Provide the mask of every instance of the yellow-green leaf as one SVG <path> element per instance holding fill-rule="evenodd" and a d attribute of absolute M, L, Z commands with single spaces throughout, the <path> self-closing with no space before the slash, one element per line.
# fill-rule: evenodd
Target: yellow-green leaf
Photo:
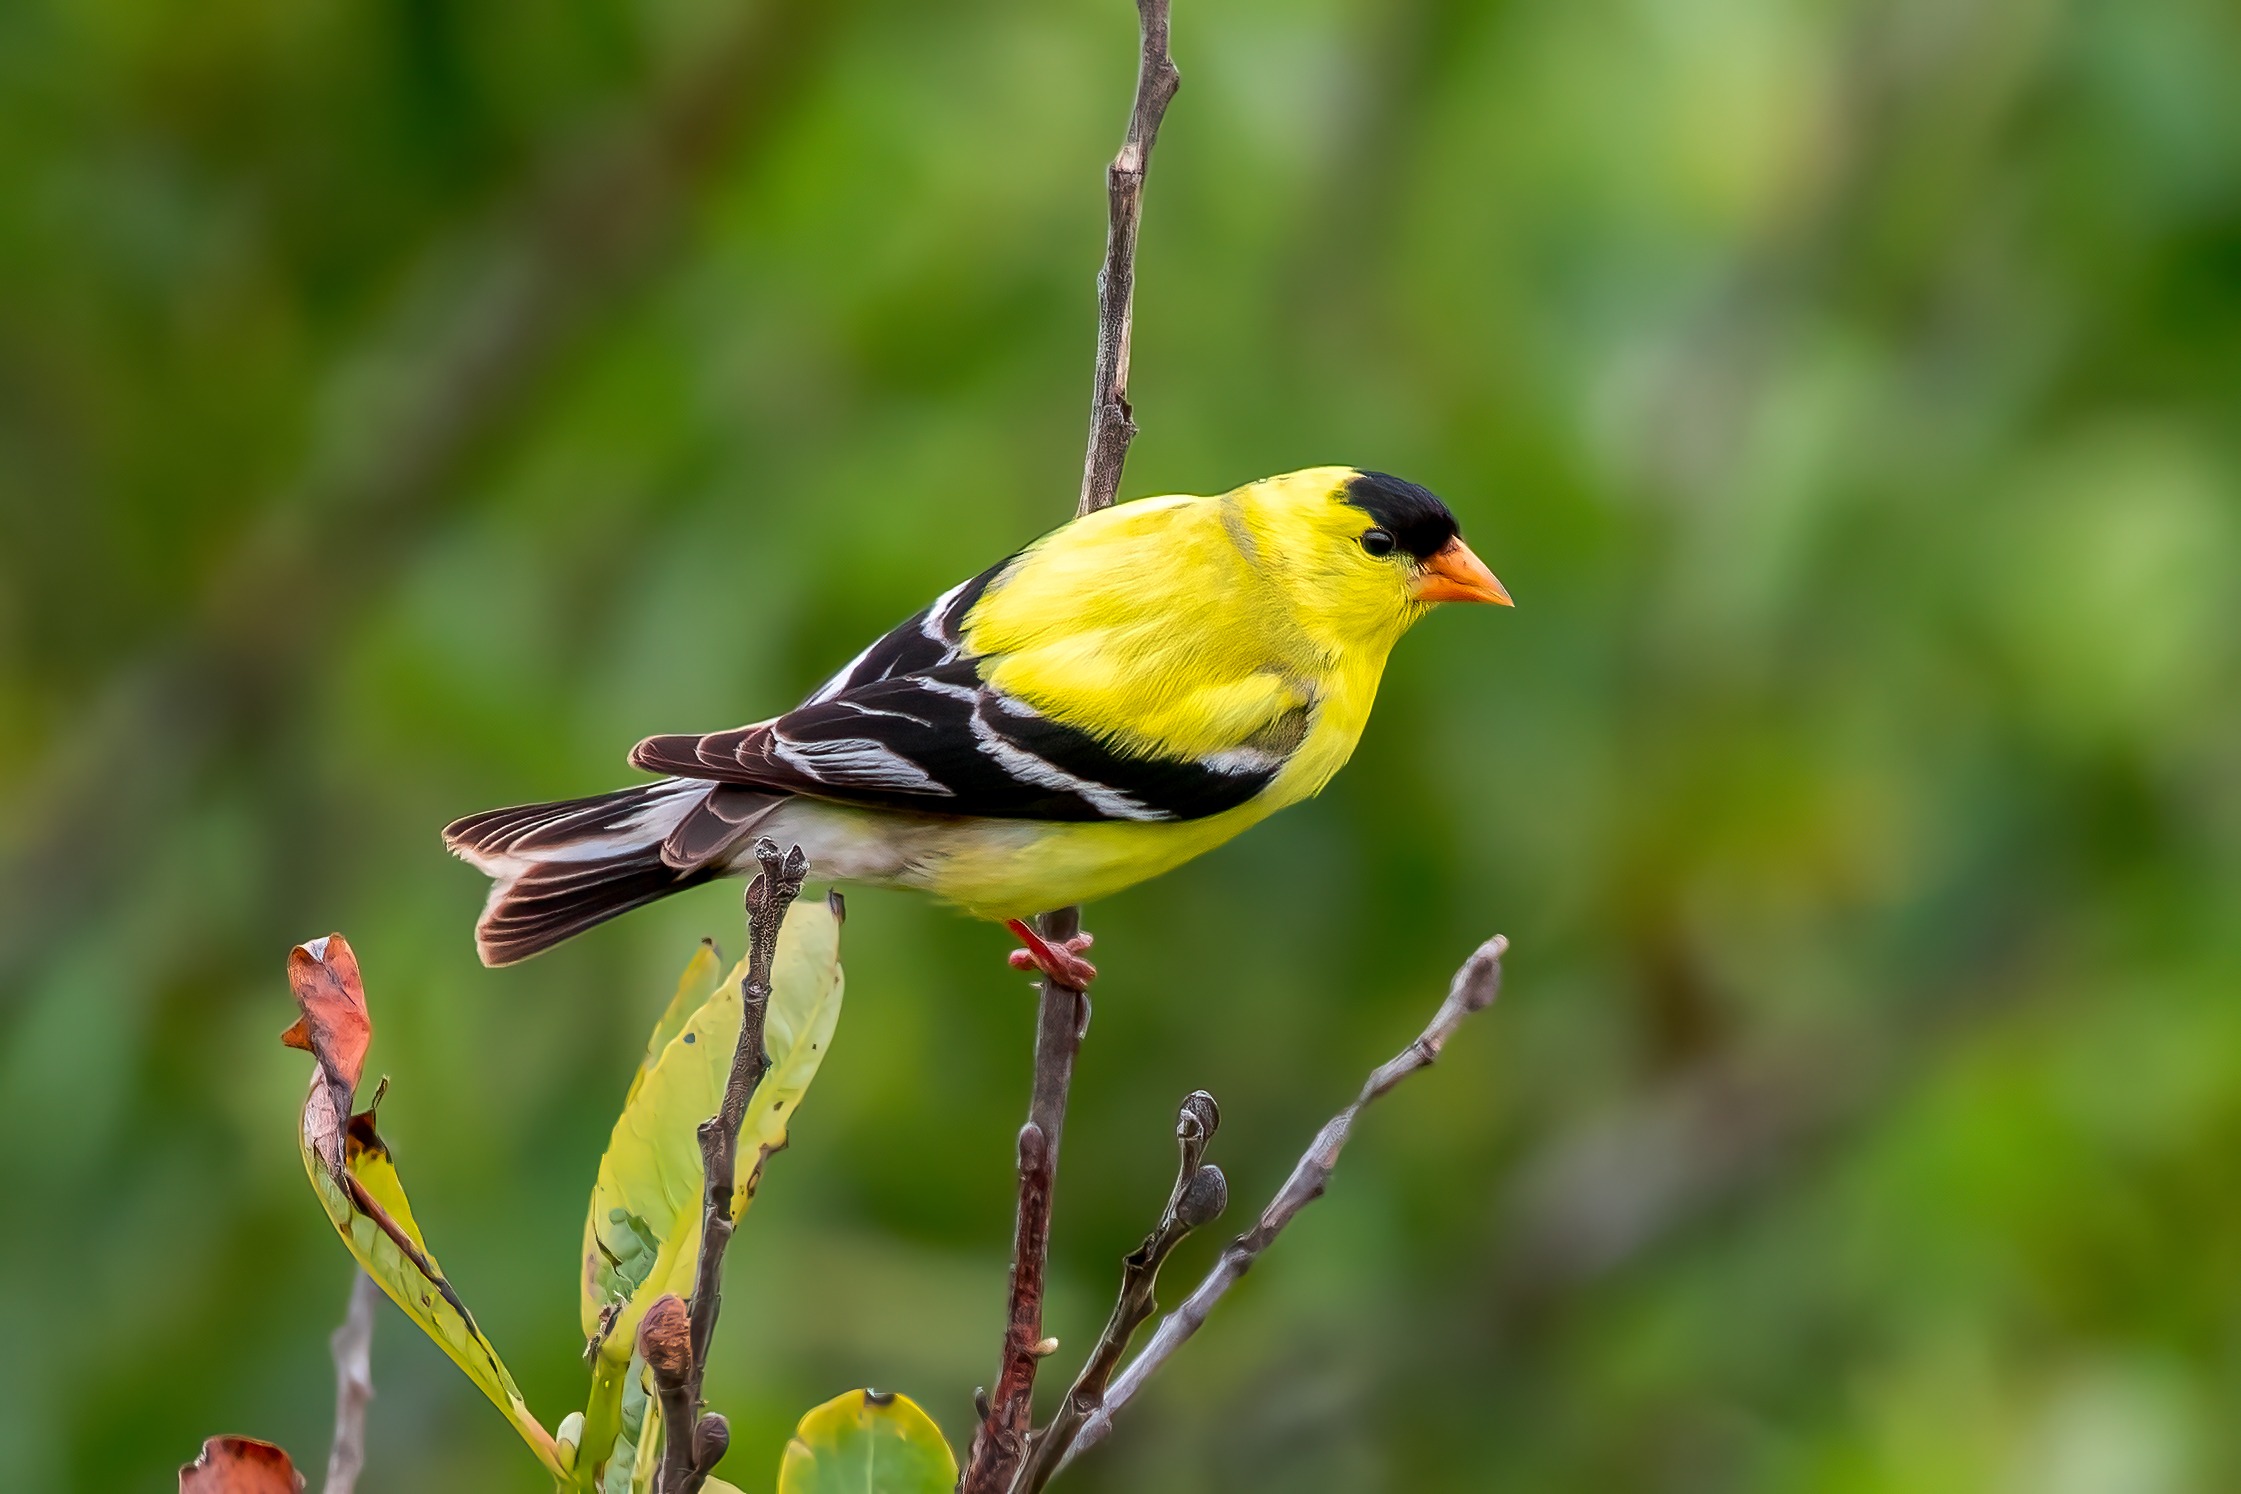
<path fill-rule="evenodd" d="M 643 1365 L 617 1362 L 600 1355 L 591 1362 L 592 1381 L 579 1438 L 580 1453 L 574 1468 L 576 1487 L 587 1494 L 594 1489 L 608 1488 L 622 1494 L 617 1481 L 628 1481 L 627 1463 L 618 1469 L 617 1462 L 639 1430 L 632 1425 L 629 1413 L 630 1392 L 640 1389 L 630 1376 Z M 645 1399 L 642 1391 L 636 1397 L 642 1413 Z"/>
<path fill-rule="evenodd" d="M 696 1003 L 692 996 L 705 945 L 654 1033 L 659 1052 L 641 1069 L 600 1165 L 584 1229 L 581 1319 L 586 1336 L 601 1338 L 601 1352 L 617 1362 L 629 1358 L 644 1308 L 667 1291 L 689 1297 L 699 1255 L 703 1172 L 697 1131 L 718 1108 L 741 1025 L 743 966 L 735 966 L 715 991 Z M 781 928 L 764 1035 L 771 1066 L 750 1102 L 739 1141 L 740 1185 L 734 1196 L 734 1218 L 743 1213 L 756 1188 L 764 1159 L 784 1144 L 788 1122 L 829 1046 L 838 1019 L 844 984 L 839 959 L 840 906 L 837 900 L 797 903 Z M 683 1021 L 664 1039 L 673 1017 Z"/>
<path fill-rule="evenodd" d="M 633 1101 L 668 1044 L 681 1033 L 687 1021 L 713 994 L 723 973 L 721 955 L 713 941 L 704 938 L 681 975 L 674 995 L 653 1029 L 644 1055 L 626 1096 L 625 1109 Z"/>
<path fill-rule="evenodd" d="M 598 1488 L 602 1494 L 649 1494 L 658 1465 L 661 1430 L 660 1410 L 642 1359 L 634 1357 L 625 1365 L 616 1365 L 601 1356 L 594 1364 L 595 1376 L 611 1370 L 624 1377 L 624 1390 L 617 1407 L 619 1430 L 610 1448 Z"/>
<path fill-rule="evenodd" d="M 372 1028 L 356 963 L 347 941 L 337 935 L 300 946 L 290 956 L 289 974 L 304 1018 L 285 1035 L 290 1044 L 312 1051 L 318 1060 L 298 1129 L 299 1148 L 313 1188 L 348 1249 L 368 1275 L 445 1351 L 511 1422 L 546 1468 L 557 1477 L 564 1475 L 552 1437 L 529 1412 L 511 1376 L 429 1252 L 387 1148 L 375 1131 L 373 1110 L 350 1114 Z"/>
<path fill-rule="evenodd" d="M 800 1421 L 786 1449 L 778 1482 L 778 1494 L 950 1494 L 959 1476 L 954 1456 L 935 1423 L 908 1397 L 856 1389 L 811 1410 Z"/>
<path fill-rule="evenodd" d="M 640 1428 L 626 1494 L 651 1494 L 661 1452 L 662 1423 L 659 1408 L 652 1391 L 646 1388 L 642 1377 L 638 1385 L 644 1394 Z M 633 1361 L 634 1368 L 640 1362 Z"/>

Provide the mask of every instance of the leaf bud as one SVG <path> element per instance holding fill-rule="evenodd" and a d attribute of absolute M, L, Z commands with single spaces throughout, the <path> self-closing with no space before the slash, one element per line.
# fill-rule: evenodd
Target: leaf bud
<path fill-rule="evenodd" d="M 1225 1211 L 1228 1199 L 1226 1177 L 1217 1165 L 1207 1164 L 1198 1168 L 1186 1186 L 1177 1210 L 1177 1216 L 1183 1224 L 1192 1229 L 1198 1229 L 1214 1221 Z"/>
<path fill-rule="evenodd" d="M 692 1356 L 690 1315 L 685 1302 L 673 1293 L 662 1296 L 647 1309 L 638 1331 L 637 1347 L 657 1379 L 680 1380 L 689 1374 Z"/>
<path fill-rule="evenodd" d="M 1185 1098 L 1179 1109 L 1177 1131 L 1181 1137 L 1210 1139 L 1218 1128 L 1220 1121 L 1219 1105 L 1211 1094 L 1202 1090 L 1195 1090 Z"/>
<path fill-rule="evenodd" d="M 694 1459 L 696 1468 L 705 1473 L 722 1459 L 729 1447 L 731 1436 L 727 1418 L 721 1414 L 712 1412 L 701 1416 L 694 1434 Z"/>

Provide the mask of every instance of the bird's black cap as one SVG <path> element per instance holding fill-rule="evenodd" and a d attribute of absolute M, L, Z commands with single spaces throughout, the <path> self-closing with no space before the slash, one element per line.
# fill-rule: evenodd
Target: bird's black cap
<path fill-rule="evenodd" d="M 1365 510 L 1377 524 L 1393 534 L 1400 548 L 1419 560 L 1429 559 L 1459 535 L 1459 526 L 1445 503 L 1426 488 L 1381 472 L 1360 471 L 1345 484 L 1345 500 Z"/>

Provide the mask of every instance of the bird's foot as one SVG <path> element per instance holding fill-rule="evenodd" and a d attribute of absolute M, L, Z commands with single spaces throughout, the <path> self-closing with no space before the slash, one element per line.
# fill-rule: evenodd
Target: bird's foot
<path fill-rule="evenodd" d="M 1011 952 L 1008 958 L 1012 968 L 1024 971 L 1038 971 L 1060 985 L 1079 992 L 1085 992 L 1097 974 L 1096 967 L 1080 955 L 1093 944 L 1093 936 L 1083 933 L 1054 943 L 1045 939 L 1023 920 L 1011 918 L 1005 925 L 1025 947 Z"/>

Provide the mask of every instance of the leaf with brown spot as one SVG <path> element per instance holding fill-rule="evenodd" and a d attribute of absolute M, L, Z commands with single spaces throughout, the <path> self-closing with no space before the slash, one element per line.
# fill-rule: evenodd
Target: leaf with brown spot
<path fill-rule="evenodd" d="M 241 1436 L 214 1436 L 206 1440 L 196 1461 L 179 1469 L 179 1494 L 300 1494 L 306 1483 L 285 1451 L 271 1443 Z"/>

